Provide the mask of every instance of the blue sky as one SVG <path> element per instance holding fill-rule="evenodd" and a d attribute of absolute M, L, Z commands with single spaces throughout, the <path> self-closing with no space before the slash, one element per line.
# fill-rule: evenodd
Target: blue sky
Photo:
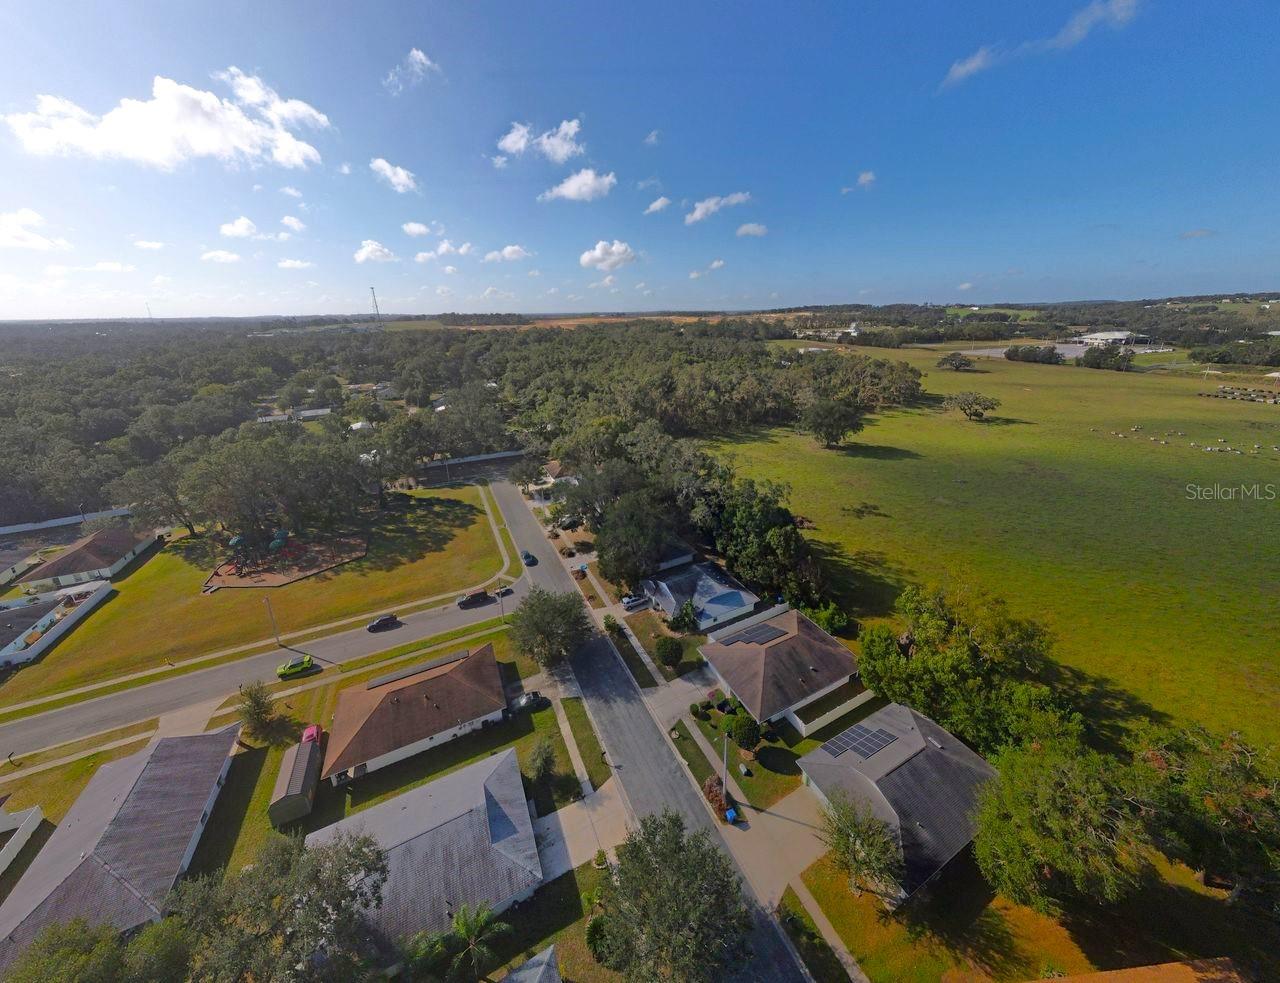
<path fill-rule="evenodd" d="M 792 4 L 526 4 L 438 0 L 428 3 L 56 3 L 9 0 L 0 18 L 0 302 L 0 317 L 159 315 L 367 311 L 369 285 L 391 312 L 715 309 L 840 302 L 1050 300 L 1270 289 L 1280 287 L 1280 117 L 1276 112 L 1280 8 L 1268 0 L 1213 4 L 1152 0 Z"/>

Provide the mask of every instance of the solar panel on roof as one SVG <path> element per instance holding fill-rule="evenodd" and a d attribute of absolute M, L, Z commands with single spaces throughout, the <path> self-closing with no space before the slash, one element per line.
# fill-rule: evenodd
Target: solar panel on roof
<path fill-rule="evenodd" d="M 751 644 L 765 644 L 787 634 L 785 630 L 766 623 L 762 623 L 748 628 L 725 640 L 724 644 L 744 643 Z"/>
<path fill-rule="evenodd" d="M 879 727 L 874 731 L 862 724 L 856 724 L 824 743 L 820 748 L 833 757 L 837 757 L 847 751 L 852 750 L 865 760 L 895 741 L 897 736 Z"/>

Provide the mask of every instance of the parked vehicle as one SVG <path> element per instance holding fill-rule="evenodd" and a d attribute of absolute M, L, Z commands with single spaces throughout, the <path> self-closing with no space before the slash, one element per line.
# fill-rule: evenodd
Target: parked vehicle
<path fill-rule="evenodd" d="M 573 530 L 582 525 L 583 520 L 581 516 L 575 515 L 566 515 L 558 523 L 559 528 L 563 530 Z"/>
<path fill-rule="evenodd" d="M 505 597 L 510 596 L 513 592 L 513 588 L 509 585 L 505 585 L 500 587 L 494 592 L 496 597 Z"/>
<path fill-rule="evenodd" d="M 459 609 L 464 609 L 480 605 L 486 603 L 492 599 L 487 590 L 481 589 L 463 595 L 457 598 L 456 605 Z"/>
<path fill-rule="evenodd" d="M 532 566 L 537 564 L 537 559 L 529 550 L 523 550 L 520 555 L 522 562 L 527 566 Z"/>
<path fill-rule="evenodd" d="M 277 677 L 283 680 L 310 672 L 314 667 L 314 661 L 310 655 L 299 655 L 278 666 L 276 671 Z"/>
<path fill-rule="evenodd" d="M 543 708 L 550 705 L 550 700 L 544 697 L 537 691 L 530 691 L 522 694 L 513 701 L 512 709 L 517 712 L 531 711 Z"/>
<path fill-rule="evenodd" d="M 317 743 L 321 742 L 324 733 L 322 727 L 318 724 L 310 724 L 304 730 L 302 734 L 301 743 L 305 744 L 310 743 Z"/>
<path fill-rule="evenodd" d="M 621 603 L 626 611 L 631 612 L 647 607 L 650 603 L 650 599 L 644 595 L 635 595 L 629 594 L 621 597 Z"/>
<path fill-rule="evenodd" d="M 372 621 L 367 626 L 367 631 L 372 632 L 378 632 L 391 629 L 400 625 L 400 621 L 394 613 L 380 616 Z"/>

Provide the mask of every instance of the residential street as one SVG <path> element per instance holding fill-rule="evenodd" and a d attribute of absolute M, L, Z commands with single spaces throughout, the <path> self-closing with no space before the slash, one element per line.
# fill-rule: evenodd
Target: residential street
<path fill-rule="evenodd" d="M 405 616 L 401 628 L 372 634 L 361 627 L 299 644 L 295 649 L 283 648 L 197 670 L 0 725 L 0 754 L 22 754 L 154 717 L 180 708 L 233 694 L 239 685 L 257 679 L 274 680 L 275 667 L 302 650 L 325 662 L 338 664 L 497 617 L 500 609 L 496 602 L 462 611 L 451 603 Z M 529 588 L 524 576 L 512 585 L 513 594 L 503 599 L 503 611 L 511 611 Z"/>
<path fill-rule="evenodd" d="M 599 636 L 581 650 L 572 659 L 572 667 L 600 737 L 632 811 L 637 817 L 671 808 L 682 814 L 689 829 L 706 829 L 724 846 L 723 836 L 647 710 L 637 686 L 607 637 Z M 496 480 L 490 487 L 518 547 L 531 550 L 540 562 L 527 571 L 534 584 L 556 591 L 577 591 L 576 585 L 514 484 Z M 744 980 L 805 980 L 772 918 L 757 905 L 752 904 L 756 925 L 751 940 L 755 955 L 741 975 Z M 745 896 L 752 903 L 749 888 Z"/>

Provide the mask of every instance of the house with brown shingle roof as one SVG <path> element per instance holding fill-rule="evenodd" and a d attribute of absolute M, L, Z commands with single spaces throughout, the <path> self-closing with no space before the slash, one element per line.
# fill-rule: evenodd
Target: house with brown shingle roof
<path fill-rule="evenodd" d="M 98 580 L 107 580 L 119 572 L 158 539 L 154 534 L 138 534 L 124 524 L 101 529 L 72 543 L 51 559 L 29 571 L 18 580 L 26 592 L 38 592 Z"/>
<path fill-rule="evenodd" d="M 503 685 L 491 643 L 471 652 L 463 650 L 433 661 L 369 680 L 365 687 L 353 687 L 340 691 L 321 776 L 336 786 L 503 719 L 507 707 Z"/>
<path fill-rule="evenodd" d="M 699 649 L 727 691 L 737 698 L 760 724 L 787 720 L 803 735 L 811 733 L 873 696 L 860 682 L 855 656 L 841 643 L 800 612 L 784 604 L 708 636 L 709 640 Z"/>

